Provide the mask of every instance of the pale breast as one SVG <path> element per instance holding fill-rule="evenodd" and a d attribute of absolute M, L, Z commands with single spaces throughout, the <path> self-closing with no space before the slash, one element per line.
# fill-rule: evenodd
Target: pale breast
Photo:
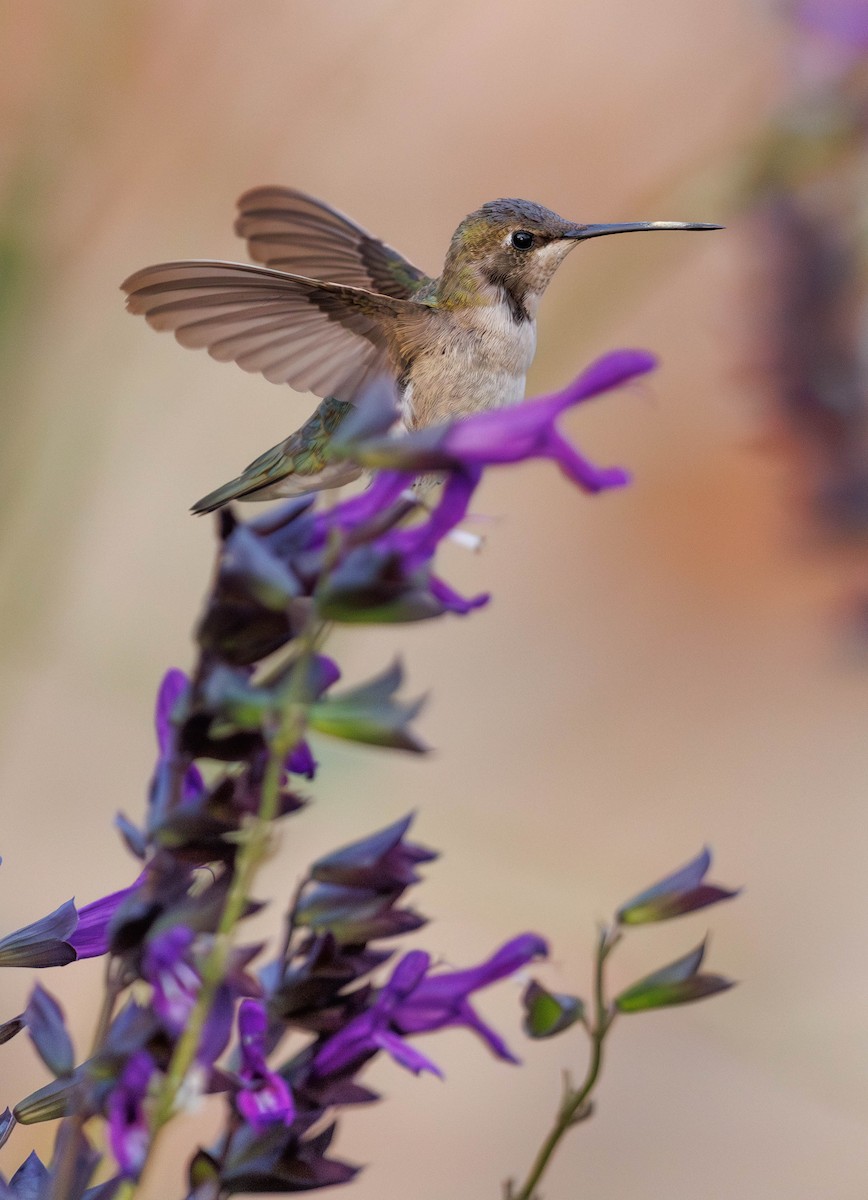
<path fill-rule="evenodd" d="M 415 356 L 405 379 L 402 403 L 405 424 L 412 429 L 440 423 L 477 411 L 517 404 L 524 398 L 526 374 L 535 352 L 536 330 L 534 321 L 515 322 L 506 304 L 496 304 L 465 309 L 459 313 L 445 314 L 429 345 Z"/>

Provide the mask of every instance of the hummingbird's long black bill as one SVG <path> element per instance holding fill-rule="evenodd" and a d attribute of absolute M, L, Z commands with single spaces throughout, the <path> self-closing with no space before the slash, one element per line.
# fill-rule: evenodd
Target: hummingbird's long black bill
<path fill-rule="evenodd" d="M 577 239 L 583 239 L 619 233 L 662 230 L 718 230 L 725 227 L 717 224 L 672 222 L 659 221 L 657 222 L 646 222 L 581 225 L 561 236 L 566 238 Z"/>

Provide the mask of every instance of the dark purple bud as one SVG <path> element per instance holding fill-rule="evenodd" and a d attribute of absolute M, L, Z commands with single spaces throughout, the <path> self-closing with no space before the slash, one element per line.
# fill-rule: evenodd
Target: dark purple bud
<path fill-rule="evenodd" d="M 291 751 L 286 761 L 285 767 L 288 772 L 299 775 L 311 781 L 315 776 L 318 765 L 307 742 L 301 741 Z"/>
<path fill-rule="evenodd" d="M 358 1169 L 338 1160 L 325 1157 L 331 1138 L 333 1126 L 306 1140 L 301 1140 L 294 1130 L 276 1124 L 261 1134 L 246 1125 L 232 1138 L 231 1148 L 221 1171 L 221 1181 L 227 1194 L 250 1193 L 283 1193 L 308 1190 L 347 1183 L 358 1173 Z"/>
<path fill-rule="evenodd" d="M 24 1014 L 22 1014 L 0 1024 L 0 1045 L 4 1044 L 9 1041 L 19 1033 L 25 1027 Z"/>
<path fill-rule="evenodd" d="M 146 856 L 148 847 L 147 835 L 132 822 L 122 813 L 118 812 L 115 818 L 115 824 L 130 852 L 137 858 L 143 861 Z"/>
<path fill-rule="evenodd" d="M 245 665 L 255 662 L 283 646 L 292 635 L 291 600 L 300 594 L 301 586 L 286 562 L 277 557 L 266 541 L 245 525 L 236 525 L 223 543 L 216 582 L 197 630 L 197 638 L 202 649 L 233 665 Z"/>
<path fill-rule="evenodd" d="M 731 890 L 703 882 L 711 862 L 710 853 L 706 847 L 695 859 L 622 905 L 615 917 L 621 924 L 634 925 L 662 921 L 694 911 L 733 897 L 738 894 L 738 890 Z"/>
<path fill-rule="evenodd" d="M 74 904 L 70 899 L 47 916 L 0 939 L 0 967 L 31 967 L 38 968 L 65 965 L 75 960 L 76 954 L 69 942 L 70 936 L 76 928 L 78 917 Z"/>
<path fill-rule="evenodd" d="M 331 853 L 315 862 L 311 869 L 311 877 L 319 882 L 384 891 L 407 887 L 419 882 L 420 877 L 416 869 L 417 864 L 434 860 L 438 854 L 420 845 L 404 842 L 404 836 L 413 820 L 413 813 L 384 829 Z"/>
<path fill-rule="evenodd" d="M 12 1130 L 16 1124 L 16 1120 L 11 1110 L 7 1107 L 0 1115 L 0 1149 L 6 1143 Z"/>
<path fill-rule="evenodd" d="M 24 1016 L 30 1037 L 38 1053 L 48 1068 L 55 1076 L 64 1077 L 71 1075 L 75 1065 L 75 1057 L 72 1042 L 66 1029 L 64 1016 L 59 1003 L 38 984 L 31 994 Z"/>
<path fill-rule="evenodd" d="M 299 926 L 305 926 L 319 934 L 331 934 L 340 945 L 356 945 L 378 938 L 396 936 L 419 928 L 426 923 L 426 919 L 411 909 L 393 909 L 393 903 L 403 888 L 387 894 L 368 888 L 356 888 L 333 884 L 319 884 L 306 892 L 297 906 L 296 919 Z"/>
<path fill-rule="evenodd" d="M 10 1180 L 8 1186 L 9 1195 L 18 1200 L 44 1200 L 48 1196 L 51 1178 L 48 1170 L 34 1150 L 13 1175 Z"/>

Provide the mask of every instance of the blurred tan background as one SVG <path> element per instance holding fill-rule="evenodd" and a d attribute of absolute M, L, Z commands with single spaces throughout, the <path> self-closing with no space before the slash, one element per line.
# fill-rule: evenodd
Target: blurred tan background
<path fill-rule="evenodd" d="M 758 241 L 746 218 L 723 212 L 690 183 L 733 157 L 787 97 L 794 33 L 759 0 L 536 0 L 442 0 L 435 5 L 393 0 L 153 0 L 149 3 L 11 1 L 0 34 L 0 352 L 2 412 L 0 534 L 0 830 L 2 931 L 34 919 L 73 894 L 83 903 L 131 880 L 135 869 L 110 825 L 117 808 L 139 818 L 153 760 L 152 701 L 163 668 L 191 664 L 189 634 L 212 563 L 212 527 L 186 508 L 296 426 L 314 403 L 181 347 L 124 314 L 118 283 L 135 268 L 174 257 L 244 257 L 231 228 L 236 195 L 257 183 L 288 183 L 328 199 L 436 274 L 454 225 L 481 202 L 506 194 L 536 199 L 577 220 L 727 219 L 726 234 L 593 241 L 568 260 L 543 304 L 531 392 L 560 386 L 593 355 L 622 344 L 654 348 L 663 364 L 649 383 L 570 415 L 569 432 L 593 458 L 633 469 L 633 488 L 590 501 L 543 464 L 491 475 L 474 507 L 493 518 L 482 556 L 447 547 L 443 572 L 466 591 L 493 590 L 489 610 L 417 628 L 338 634 L 333 649 L 352 680 L 403 654 L 412 692 L 432 692 L 419 727 L 437 752 L 416 761 L 319 740 L 315 807 L 290 823 L 262 891 L 285 896 L 306 860 L 417 808 L 416 837 L 445 852 L 414 901 L 435 920 L 417 940 L 452 964 L 475 962 L 516 931 L 535 928 L 551 937 L 555 958 L 542 977 L 556 989 L 585 991 L 594 924 L 634 891 L 711 843 L 717 881 L 747 886 L 743 898 L 714 912 L 710 966 L 743 981 L 734 993 L 695 1008 L 624 1019 L 615 1030 L 596 1117 L 562 1148 L 543 1192 L 553 1197 L 856 1200 L 868 1188 L 868 825 L 864 815 L 868 660 L 838 617 L 861 568 L 858 547 L 822 544 L 807 519 L 798 459 L 768 445 L 768 392 L 756 367 Z M 354 1188 L 355 1200 L 499 1196 L 502 1179 L 524 1172 L 558 1102 L 561 1068 L 584 1060 L 579 1036 L 530 1045 L 518 1031 L 518 985 L 504 985 L 480 1004 L 526 1060 L 521 1072 L 494 1061 L 464 1032 L 425 1043 L 449 1078 L 416 1080 L 383 1062 L 370 1075 L 390 1099 L 343 1121 L 336 1152 L 369 1167 Z M 613 963 L 622 984 L 695 944 L 707 929 L 702 915 L 632 935 Z M 69 1009 L 80 1048 L 88 1044 L 97 963 L 43 976 Z M 24 1036 L 3 1048 L 2 1106 L 45 1081 Z M 181 1136 L 175 1137 L 147 1197 L 179 1194 Z M 0 1018 L 19 1012 L 29 981 L 9 971 L 0 981 Z M 1 1157 L 7 1171 L 27 1154 L 29 1136 L 18 1129 Z M 695 193 L 693 207 L 659 210 L 660 196 Z"/>

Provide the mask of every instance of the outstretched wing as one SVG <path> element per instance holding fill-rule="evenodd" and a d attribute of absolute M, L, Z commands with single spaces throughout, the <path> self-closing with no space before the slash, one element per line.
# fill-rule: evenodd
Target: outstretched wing
<path fill-rule="evenodd" d="M 331 281 L 398 298 L 410 298 L 431 279 L 396 251 L 371 235 L 347 217 L 316 199 L 290 188 L 267 186 L 247 191 L 238 201 L 239 213 L 234 230 L 246 240 L 251 258 L 272 267 L 303 276 Z"/>
<path fill-rule="evenodd" d="M 288 384 L 298 390 L 351 401 L 371 378 L 396 366 L 396 330 L 402 317 L 412 325 L 427 311 L 416 303 L 333 283 L 328 283 L 257 266 L 213 261 L 189 261 L 156 265 L 136 272 L 122 284 L 130 311 L 144 315 L 153 328 L 173 331 L 178 342 L 187 347 L 204 347 L 218 361 L 234 361 L 246 371 L 262 373 L 271 382 Z"/>

